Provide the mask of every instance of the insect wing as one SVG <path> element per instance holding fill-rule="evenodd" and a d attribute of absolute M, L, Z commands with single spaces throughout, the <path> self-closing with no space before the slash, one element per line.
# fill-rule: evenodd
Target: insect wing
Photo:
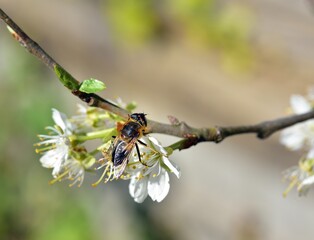
<path fill-rule="evenodd" d="M 124 141 L 118 139 L 114 145 L 113 148 L 112 152 L 112 156 L 113 166 L 115 167 L 121 165 L 125 159 L 126 159 L 129 154 L 129 153 L 126 148 L 127 147 L 127 143 Z"/>
<path fill-rule="evenodd" d="M 112 157 L 114 172 L 115 177 L 117 178 L 122 175 L 123 172 L 128 162 L 128 158 L 133 149 L 133 146 L 130 145 L 130 143 L 128 143 L 122 140 L 118 139 L 114 145 L 112 153 Z"/>

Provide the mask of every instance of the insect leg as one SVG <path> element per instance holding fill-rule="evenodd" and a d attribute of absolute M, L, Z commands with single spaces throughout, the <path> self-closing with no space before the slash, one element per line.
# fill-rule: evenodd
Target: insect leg
<path fill-rule="evenodd" d="M 145 143 L 142 141 L 138 139 L 137 142 L 138 142 L 151 150 L 153 151 L 151 152 L 158 153 L 156 150 L 149 146 Z"/>
<path fill-rule="evenodd" d="M 138 139 L 137 141 L 141 144 L 147 147 L 147 144 Z"/>
<path fill-rule="evenodd" d="M 139 160 L 143 165 L 148 166 L 146 163 L 142 162 L 140 155 L 140 151 L 137 143 L 135 143 L 136 148 Z M 145 144 L 144 142 L 145 146 L 148 146 Z M 139 140 L 138 141 L 141 143 Z"/>

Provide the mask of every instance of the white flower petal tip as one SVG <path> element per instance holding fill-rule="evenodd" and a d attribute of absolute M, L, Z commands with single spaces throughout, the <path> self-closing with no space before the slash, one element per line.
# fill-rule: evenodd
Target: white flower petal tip
<path fill-rule="evenodd" d="M 171 173 L 175 174 L 178 179 L 180 178 L 181 174 L 179 167 L 174 163 L 167 158 L 165 157 L 163 157 L 163 161 L 165 165 L 169 168 Z"/>
<path fill-rule="evenodd" d="M 290 101 L 291 106 L 294 113 L 298 114 L 302 114 L 308 112 L 312 109 L 310 102 L 304 97 L 300 95 L 292 95 Z"/>

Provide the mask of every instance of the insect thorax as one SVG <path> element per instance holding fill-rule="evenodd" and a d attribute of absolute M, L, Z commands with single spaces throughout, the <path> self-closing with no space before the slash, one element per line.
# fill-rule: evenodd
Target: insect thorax
<path fill-rule="evenodd" d="M 135 122 L 129 122 L 122 128 L 121 133 L 121 135 L 122 137 L 127 139 L 130 138 L 138 138 L 140 136 L 141 132 L 140 132 L 142 127 L 139 123 Z"/>

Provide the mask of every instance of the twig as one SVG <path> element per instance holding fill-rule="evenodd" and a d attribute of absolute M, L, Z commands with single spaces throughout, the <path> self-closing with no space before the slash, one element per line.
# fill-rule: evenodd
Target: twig
<path fill-rule="evenodd" d="M 188 148 L 201 142 L 212 142 L 219 143 L 228 137 L 236 135 L 253 133 L 260 139 L 265 139 L 269 137 L 274 133 L 278 131 L 298 123 L 314 118 L 314 110 L 303 114 L 289 116 L 272 120 L 262 122 L 258 124 L 253 125 L 233 126 L 228 127 L 218 126 L 210 128 L 195 128 L 191 127 L 184 122 L 180 122 L 179 124 L 175 125 L 163 124 L 153 121 L 149 121 L 149 128 L 148 132 L 166 133 L 166 134 L 184 138 L 184 139 L 180 141 L 179 140 L 180 144 L 176 143 L 171 148 L 180 150 Z"/>
<path fill-rule="evenodd" d="M 125 110 L 106 100 L 95 94 L 89 94 L 82 92 L 78 90 L 79 84 L 80 82 L 77 80 L 60 65 L 34 41 L 0 8 L 0 17 L 7 25 L 9 30 L 14 38 L 24 47 L 32 54 L 36 56 L 40 60 L 49 68 L 55 72 L 58 76 L 63 85 L 69 89 L 72 93 L 90 106 L 102 108 L 118 115 L 126 119 L 129 113 Z"/>
<path fill-rule="evenodd" d="M 160 123 L 152 120 L 148 120 L 148 124 L 147 133 L 160 133 L 179 137 L 183 139 L 169 146 L 173 149 L 178 149 L 180 150 L 188 148 L 201 142 L 213 142 L 218 143 L 231 136 L 242 134 L 255 133 L 259 139 L 265 139 L 275 132 L 301 122 L 314 118 L 314 110 L 304 114 L 290 116 L 268 121 L 253 125 L 236 126 L 226 127 L 196 128 L 191 127 L 184 122 L 180 122 L 176 121 L 169 124 Z M 0 18 L 10 27 L 9 29 L 15 39 L 32 54 L 38 58 L 48 67 L 55 72 L 62 84 L 66 87 L 76 96 L 89 105 L 92 106 L 101 108 L 118 115 L 124 118 L 128 117 L 129 112 L 119 107 L 107 100 L 95 94 L 90 94 L 79 91 L 80 82 L 76 79 L 62 67 L 34 41 L 0 8 Z"/>

